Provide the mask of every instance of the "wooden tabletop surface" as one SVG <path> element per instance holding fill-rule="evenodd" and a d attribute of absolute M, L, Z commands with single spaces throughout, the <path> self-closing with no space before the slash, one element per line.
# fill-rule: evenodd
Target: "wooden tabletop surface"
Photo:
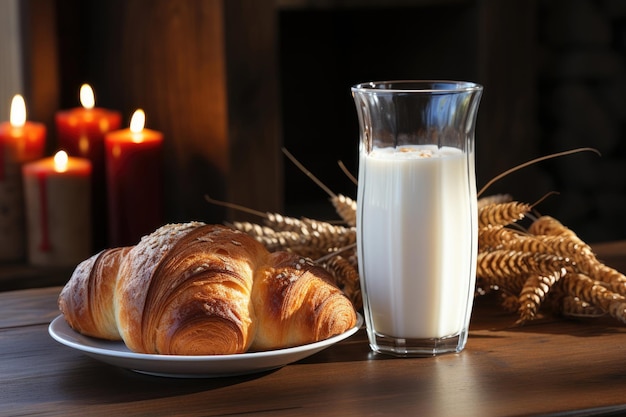
<path fill-rule="evenodd" d="M 93 416 L 99 415 L 270 416 L 328 415 L 337 416 L 456 416 L 581 415 L 621 415 L 626 413 L 626 326 L 610 319 L 591 319 L 576 321 L 548 318 L 520 327 L 512 326 L 515 317 L 505 313 L 487 296 L 476 299 L 468 345 L 462 353 L 429 358 L 398 359 L 371 353 L 363 329 L 348 339 L 312 356 L 279 369 L 246 376 L 197 379 L 168 378 L 145 375 L 103 363 L 56 342 L 48 334 L 49 322 L 60 314 L 55 303 L 61 287 L 52 287 L 0 292 L 0 416 L 32 415 Z M 623 271 L 626 266 L 626 242 L 593 246 L 606 263 Z"/>

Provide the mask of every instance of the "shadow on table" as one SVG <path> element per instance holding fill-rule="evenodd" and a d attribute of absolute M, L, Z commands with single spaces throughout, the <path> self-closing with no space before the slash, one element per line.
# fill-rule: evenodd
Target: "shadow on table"
<path fill-rule="evenodd" d="M 105 404 L 112 401 L 116 403 L 131 402 L 186 395 L 220 389 L 230 386 L 240 384 L 269 375 L 275 370 L 240 376 L 213 378 L 173 378 L 149 375 L 144 374 L 98 362 L 94 359 L 84 356 L 78 357 L 73 355 L 71 359 L 72 364 L 64 373 L 59 389 L 63 391 L 65 396 L 71 396 L 73 401 L 88 404 Z"/>
<path fill-rule="evenodd" d="M 486 295 L 475 299 L 470 328 L 470 337 L 481 337 L 496 336 L 500 333 L 510 332 L 521 333 L 563 334 L 580 337 L 590 337 L 615 334 L 626 333 L 626 326 L 615 319 L 607 315 L 599 317 L 565 317 L 544 312 L 540 312 L 536 319 L 522 324 L 516 324 L 518 317 L 515 313 L 507 312 L 503 307 L 499 305 L 496 296 Z"/>

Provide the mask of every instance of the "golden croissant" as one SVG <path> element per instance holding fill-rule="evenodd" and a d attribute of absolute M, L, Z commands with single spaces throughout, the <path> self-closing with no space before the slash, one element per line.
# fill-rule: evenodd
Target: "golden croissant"
<path fill-rule="evenodd" d="M 144 238 L 135 246 L 104 250 L 79 264 L 59 296 L 59 307 L 69 325 L 75 330 L 85 335 L 112 340 L 122 340 L 132 352 L 184 355 L 228 354 L 276 349 L 314 342 L 345 332 L 356 324 L 356 313 L 348 298 L 333 284 L 327 271 L 304 258 L 287 252 L 270 253 L 265 247 L 247 234 L 222 226 L 194 222 L 165 225 Z"/>

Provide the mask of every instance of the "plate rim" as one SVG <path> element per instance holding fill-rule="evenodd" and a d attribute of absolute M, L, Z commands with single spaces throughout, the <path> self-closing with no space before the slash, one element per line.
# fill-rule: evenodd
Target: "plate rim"
<path fill-rule="evenodd" d="M 213 377 L 217 376 L 238 375 L 278 368 L 305 358 L 352 336 L 363 326 L 363 316 L 357 311 L 357 324 L 345 332 L 323 340 L 303 345 L 266 351 L 221 355 L 169 355 L 136 353 L 127 348 L 123 341 L 113 341 L 86 336 L 72 329 L 61 314 L 52 320 L 48 327 L 48 333 L 54 340 L 63 345 L 88 355 L 97 360 L 138 372 L 163 376 L 180 376 L 184 377 L 201 375 Z M 201 370 L 192 373 L 184 372 L 180 374 L 173 372 L 155 372 L 147 370 L 145 366 L 133 367 L 126 367 L 104 359 L 109 359 L 127 361 L 135 361 L 141 364 L 149 363 L 156 366 L 160 363 L 169 365 L 178 364 L 186 366 L 190 364 L 236 364 L 244 364 L 250 362 L 283 358 L 287 360 L 283 363 L 266 367 L 251 366 L 249 372 L 240 370 L 235 373 L 221 372 L 214 373 Z M 93 340 L 94 344 L 105 343 L 114 344 L 116 348 L 109 349 L 105 347 L 94 346 L 78 342 L 80 338 Z M 299 355 L 297 359 L 289 360 L 293 355 Z M 64 333 L 73 336 L 74 340 L 64 335 Z"/>

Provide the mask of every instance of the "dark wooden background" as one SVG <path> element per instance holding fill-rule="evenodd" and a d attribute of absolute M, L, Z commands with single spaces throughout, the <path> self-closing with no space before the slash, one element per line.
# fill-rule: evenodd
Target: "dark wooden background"
<path fill-rule="evenodd" d="M 339 160 L 355 173 L 358 127 L 349 87 L 358 82 L 384 79 L 421 78 L 473 80 L 485 86 L 477 121 L 476 150 L 479 187 L 501 172 L 536 157 L 581 146 L 597 146 L 603 158 L 588 153 L 569 157 L 559 163 L 542 163 L 512 175 L 490 188 L 488 193 L 509 192 L 518 200 L 533 203 L 552 190 L 562 193 L 539 204 L 538 209 L 561 219 L 589 242 L 626 238 L 626 188 L 623 138 L 626 114 L 624 55 L 626 11 L 619 1 L 479 0 L 190 0 L 107 0 L 86 2 L 79 0 L 25 0 L 21 3 L 25 38 L 26 94 L 31 117 L 51 125 L 56 109 L 76 106 L 79 85 L 87 81 L 95 87 L 98 105 L 122 110 L 126 124 L 134 108 L 143 107 L 147 115 L 147 126 L 165 133 L 166 211 L 168 221 L 202 220 L 215 223 L 234 218 L 259 219 L 206 203 L 204 194 L 261 211 L 279 211 L 289 215 L 334 216 L 325 193 L 291 164 L 280 151 L 283 145 L 334 191 L 355 197 L 355 187 L 336 165 Z M 594 86 L 613 107 L 601 113 L 598 100 L 558 98 L 561 91 L 584 84 Z M 598 114 L 609 120 L 602 125 L 588 115 Z"/>
<path fill-rule="evenodd" d="M 126 122 L 136 107 L 145 108 L 148 127 L 165 132 L 166 212 L 172 222 L 196 219 L 220 222 L 227 216 L 240 216 L 205 203 L 204 194 L 259 210 L 288 211 L 307 214 L 328 209 L 327 196 L 283 157 L 279 147 L 284 146 L 334 190 L 354 197 L 354 187 L 336 165 L 339 159 L 355 172 L 358 131 L 349 89 L 352 84 L 375 79 L 414 78 L 441 78 L 473 80 L 485 84 L 485 94 L 481 107 L 477 149 L 483 178 L 489 177 L 532 154 L 527 142 L 533 139 L 533 123 L 529 123 L 533 109 L 533 58 L 534 2 L 460 1 L 322 2 L 219 0 L 188 1 L 166 0 L 118 0 L 85 2 L 78 0 L 27 0 L 22 4 L 27 38 L 27 89 L 32 117 L 50 124 L 56 109 L 76 106 L 79 86 L 86 81 L 95 88 L 98 105 L 122 110 Z M 505 142 L 510 158 L 501 154 L 498 144 Z"/>

